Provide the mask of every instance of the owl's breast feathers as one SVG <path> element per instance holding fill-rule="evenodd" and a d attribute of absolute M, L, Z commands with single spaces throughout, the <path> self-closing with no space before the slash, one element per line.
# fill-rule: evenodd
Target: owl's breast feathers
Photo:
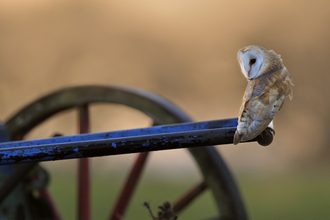
<path fill-rule="evenodd" d="M 250 140 L 258 136 L 266 128 L 276 115 L 276 114 L 281 108 L 284 102 L 285 97 L 288 96 L 291 100 L 293 96 L 292 87 L 294 84 L 290 75 L 286 68 L 280 64 L 276 65 L 271 65 L 266 73 L 254 79 L 248 81 L 248 83 L 240 110 L 237 131 L 234 140 L 234 144 L 237 144 L 241 141 L 245 141 Z"/>

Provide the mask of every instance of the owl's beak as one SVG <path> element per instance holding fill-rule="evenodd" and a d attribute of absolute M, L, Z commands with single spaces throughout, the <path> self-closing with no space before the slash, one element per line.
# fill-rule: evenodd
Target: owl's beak
<path fill-rule="evenodd" d="M 248 72 L 247 70 L 247 78 L 250 79 L 250 72 L 251 68 Z"/>

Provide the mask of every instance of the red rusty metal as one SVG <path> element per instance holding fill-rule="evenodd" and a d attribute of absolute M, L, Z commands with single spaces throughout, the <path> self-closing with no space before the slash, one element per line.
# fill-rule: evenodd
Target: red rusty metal
<path fill-rule="evenodd" d="M 191 189 L 184 195 L 175 202 L 174 201 L 172 210 L 176 213 L 181 211 L 191 203 L 195 199 L 202 193 L 207 189 L 207 185 L 205 181 L 204 180 L 202 181 Z"/>
<path fill-rule="evenodd" d="M 89 220 L 90 218 L 90 199 L 89 168 L 89 159 L 87 158 L 83 158 L 78 160 L 78 219 L 81 220 Z M 79 133 L 81 134 L 90 132 L 89 131 L 89 117 L 88 104 L 79 107 Z"/>
<path fill-rule="evenodd" d="M 134 191 L 141 176 L 142 172 L 147 160 L 149 153 L 150 152 L 142 152 L 144 153 L 139 153 L 129 174 L 127 177 L 126 181 L 118 197 L 115 205 L 109 217 L 109 220 L 122 220 L 130 201 Z M 152 125 L 155 125 L 154 121 Z"/>
<path fill-rule="evenodd" d="M 118 198 L 115 206 L 110 215 L 109 219 L 112 220 L 122 220 L 129 203 L 131 199 L 133 193 L 137 185 L 138 181 L 140 177 L 147 159 L 149 152 L 145 152 L 139 154 L 129 174 Z"/>

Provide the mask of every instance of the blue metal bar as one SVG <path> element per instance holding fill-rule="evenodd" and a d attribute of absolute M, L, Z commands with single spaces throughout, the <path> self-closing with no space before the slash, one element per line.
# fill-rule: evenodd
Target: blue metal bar
<path fill-rule="evenodd" d="M 0 149 L 0 164 L 4 164 L 56 160 L 111 155 L 161 150 L 191 147 L 196 147 L 221 144 L 227 144 L 232 143 L 234 134 L 236 127 L 232 125 L 237 124 L 237 119 L 228 119 L 226 120 L 211 121 L 203 122 L 178 124 L 162 126 L 157 126 L 148 128 L 91 134 L 87 135 L 78 135 L 65 137 L 61 137 L 31 141 L 23 141 L 2 143 Z"/>
<path fill-rule="evenodd" d="M 206 146 L 210 145 L 227 144 L 232 143 L 234 133 L 236 129 L 234 126 L 230 128 L 225 128 L 201 130 L 184 132 L 179 132 L 138 136 L 130 137 L 126 137 L 98 140 L 73 142 L 69 143 L 51 144 L 36 146 L 9 148 L 2 148 L 0 151 L 0 164 L 7 164 L 21 162 L 43 161 L 67 159 L 112 155 L 131 153 L 181 148 Z"/>
<path fill-rule="evenodd" d="M 232 119 L 215 120 L 211 121 L 197 122 L 182 123 L 178 124 L 167 125 L 155 126 L 146 128 L 117 131 L 88 134 L 85 134 L 69 136 L 56 137 L 45 139 L 25 141 L 19 141 L 3 143 L 0 143 L 0 149 L 5 148 L 14 148 L 31 146 L 35 146 L 53 144 L 67 143 L 83 141 L 95 141 L 99 140 L 126 137 L 157 134 L 166 133 L 179 132 L 199 130 L 216 128 L 235 127 L 237 126 L 237 118 L 230 118 Z"/>

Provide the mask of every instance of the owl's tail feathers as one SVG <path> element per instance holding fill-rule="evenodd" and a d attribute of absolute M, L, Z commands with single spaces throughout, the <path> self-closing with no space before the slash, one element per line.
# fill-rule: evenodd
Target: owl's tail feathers
<path fill-rule="evenodd" d="M 236 129 L 236 133 L 235 131 L 233 142 L 235 146 L 236 145 L 240 143 L 243 136 L 243 134 L 239 134 L 237 130 Z"/>

